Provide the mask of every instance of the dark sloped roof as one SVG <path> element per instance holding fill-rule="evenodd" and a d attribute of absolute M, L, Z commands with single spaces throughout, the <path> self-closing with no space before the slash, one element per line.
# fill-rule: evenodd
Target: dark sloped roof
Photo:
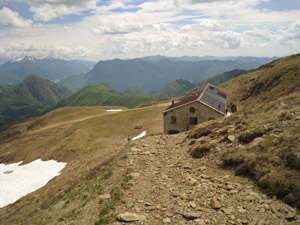
<path fill-rule="evenodd" d="M 211 107 L 222 113 L 225 113 L 226 103 L 227 93 L 222 90 L 208 83 L 208 84 L 192 89 L 183 99 L 170 105 L 165 111 L 168 111 L 172 109 L 177 108 L 192 102 L 197 101 L 202 102 Z M 225 110 L 220 111 L 216 105 L 220 104 L 224 105 L 223 109 Z M 211 90 L 216 90 L 217 91 L 213 91 Z"/>
<path fill-rule="evenodd" d="M 189 96 L 177 102 L 174 102 L 176 103 L 170 105 L 166 110 L 169 110 L 180 106 L 194 101 L 198 99 L 199 96 L 195 95 L 191 96 Z"/>

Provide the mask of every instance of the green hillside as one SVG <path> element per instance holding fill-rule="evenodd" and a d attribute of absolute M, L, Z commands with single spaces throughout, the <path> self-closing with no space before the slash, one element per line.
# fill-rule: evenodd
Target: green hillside
<path fill-rule="evenodd" d="M 214 85 L 218 85 L 232 79 L 237 77 L 243 74 L 245 74 L 253 72 L 255 70 L 242 70 L 236 69 L 231 71 L 223 73 L 224 74 L 219 74 L 207 79 L 200 82 L 195 83 L 195 86 L 199 86 L 208 83 L 210 83 Z"/>
<path fill-rule="evenodd" d="M 123 93 L 124 96 L 130 96 L 141 97 L 145 97 L 149 96 L 148 92 L 145 91 L 136 86 L 130 86 L 130 87 L 124 90 Z"/>
<path fill-rule="evenodd" d="M 139 97 L 125 96 L 122 92 L 112 88 L 107 84 L 100 83 L 93 86 L 89 86 L 84 88 L 65 99 L 49 109 L 48 111 L 62 107 L 69 106 L 123 106 L 127 107 L 132 108 L 140 104 L 152 101 L 155 99 L 148 97 Z"/>
<path fill-rule="evenodd" d="M 3 88 L 0 97 L 0 120 L 4 123 L 17 121 L 25 119 L 31 117 L 39 115 L 46 109 L 55 104 L 64 98 L 70 95 L 72 93 L 65 88 L 55 83 L 45 79 L 36 76 L 32 74 L 27 77 L 24 81 L 17 85 L 9 88 Z"/>
<path fill-rule="evenodd" d="M 158 98 L 168 97 L 168 96 L 172 97 L 180 95 L 189 90 L 195 87 L 196 85 L 188 81 L 181 79 L 179 79 L 168 84 L 161 90 L 157 92 L 153 95 L 153 97 Z"/>

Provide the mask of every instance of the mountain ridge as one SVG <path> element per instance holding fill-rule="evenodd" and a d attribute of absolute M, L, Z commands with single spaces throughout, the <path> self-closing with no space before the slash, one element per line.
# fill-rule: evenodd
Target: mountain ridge
<path fill-rule="evenodd" d="M 185 79 L 191 82 L 203 80 L 210 77 L 210 76 L 234 69 L 248 69 L 257 67 L 261 64 L 250 62 L 252 63 L 240 63 L 233 61 L 224 61 L 218 60 L 189 62 L 179 61 L 171 61 L 167 59 L 161 60 L 157 62 L 140 59 L 124 60 L 114 59 L 116 60 L 101 61 L 95 65 L 91 71 L 81 77 L 85 86 L 88 85 L 93 85 L 100 82 L 106 83 L 119 90 L 124 90 L 133 85 L 147 91 L 156 91 L 164 87 L 164 85 L 177 79 Z M 71 78 L 68 82 L 72 82 Z"/>
<path fill-rule="evenodd" d="M 87 61 L 79 60 L 66 60 L 55 58 L 50 57 L 43 59 L 39 59 L 31 57 L 26 56 L 11 60 L 6 62 L 0 65 L 0 82 L 7 84 L 15 85 L 23 80 L 29 74 L 35 74 L 40 77 L 45 78 L 52 81 L 56 81 L 61 79 L 69 75 L 82 73 L 88 71 L 95 64 Z"/>
<path fill-rule="evenodd" d="M 90 86 L 86 86 L 77 92 L 62 100 L 55 105 L 51 107 L 44 112 L 48 112 L 61 107 L 72 106 L 120 106 L 132 108 L 144 103 L 150 102 L 154 100 L 153 98 L 149 97 L 132 96 L 125 94 L 122 92 L 113 88 L 109 85 L 104 83 L 99 83 L 96 85 Z"/>
<path fill-rule="evenodd" d="M 41 114 L 45 109 L 53 105 L 64 98 L 72 93 L 64 87 L 46 79 L 37 77 L 36 75 L 31 74 L 25 78 L 22 82 L 14 86 L 4 89 L 0 98 L 0 119 L 3 122 L 12 122 L 28 118 L 28 117 L 37 116 Z"/>

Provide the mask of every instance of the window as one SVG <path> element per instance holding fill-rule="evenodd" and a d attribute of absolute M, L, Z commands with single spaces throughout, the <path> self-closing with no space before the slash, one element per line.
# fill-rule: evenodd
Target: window
<path fill-rule="evenodd" d="M 221 105 L 218 105 L 218 110 L 221 111 Z"/>
<path fill-rule="evenodd" d="M 198 118 L 196 117 L 190 117 L 190 125 L 197 125 L 198 123 Z"/>
<path fill-rule="evenodd" d="M 174 134 L 176 134 L 180 132 L 177 130 L 169 130 L 168 133 L 169 135 Z"/>
<path fill-rule="evenodd" d="M 194 113 L 195 113 L 195 108 L 193 107 L 192 106 L 189 110 L 189 112 Z"/>
<path fill-rule="evenodd" d="M 208 121 L 213 120 L 216 118 L 209 117 L 208 120 Z"/>
<path fill-rule="evenodd" d="M 214 87 L 212 86 L 209 87 L 211 88 L 209 89 L 214 90 Z"/>
<path fill-rule="evenodd" d="M 171 124 L 176 124 L 177 123 L 176 118 L 176 116 L 172 116 L 170 117 L 171 119 Z"/>

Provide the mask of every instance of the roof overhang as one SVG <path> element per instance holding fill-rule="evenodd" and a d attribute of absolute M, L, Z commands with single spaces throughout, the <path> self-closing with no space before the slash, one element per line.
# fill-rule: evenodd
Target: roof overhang
<path fill-rule="evenodd" d="M 221 113 L 219 114 L 225 115 L 225 113 L 216 109 L 213 107 L 203 102 L 198 100 L 194 100 L 194 101 L 186 103 L 187 104 L 180 105 L 176 107 L 163 111 L 163 113 L 169 112 L 170 111 L 175 110 L 177 109 L 193 103 L 198 102 L 206 106 L 207 107 L 208 107 L 212 109 L 218 113 Z"/>

